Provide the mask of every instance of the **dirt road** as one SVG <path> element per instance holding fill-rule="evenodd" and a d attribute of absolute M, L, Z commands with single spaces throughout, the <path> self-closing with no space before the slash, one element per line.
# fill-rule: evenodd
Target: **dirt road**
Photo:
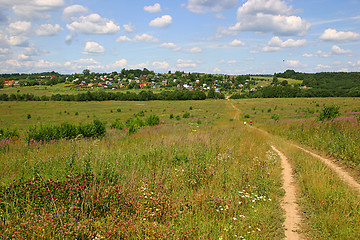
<path fill-rule="evenodd" d="M 297 203 L 296 190 L 296 182 L 292 173 L 292 168 L 285 155 L 273 146 L 271 146 L 274 151 L 280 156 L 281 160 L 281 165 L 283 169 L 283 188 L 286 192 L 282 203 L 282 207 L 285 211 L 285 219 L 284 223 L 286 239 L 293 240 L 301 239 L 298 230 L 300 229 L 301 217 L 299 211 L 299 207 Z"/>

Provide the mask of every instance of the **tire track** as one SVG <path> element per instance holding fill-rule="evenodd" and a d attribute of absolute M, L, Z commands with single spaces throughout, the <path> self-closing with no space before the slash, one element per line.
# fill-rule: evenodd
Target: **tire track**
<path fill-rule="evenodd" d="M 285 212 L 285 219 L 284 223 L 285 233 L 285 239 L 294 240 L 301 239 L 299 232 L 300 228 L 300 224 L 302 220 L 301 216 L 299 212 L 299 207 L 297 203 L 296 192 L 296 182 L 292 173 L 292 168 L 285 155 L 273 146 L 271 146 L 274 151 L 280 156 L 281 161 L 281 165 L 283 169 L 283 186 L 282 186 L 286 193 L 285 194 L 283 201 L 281 205 Z"/>

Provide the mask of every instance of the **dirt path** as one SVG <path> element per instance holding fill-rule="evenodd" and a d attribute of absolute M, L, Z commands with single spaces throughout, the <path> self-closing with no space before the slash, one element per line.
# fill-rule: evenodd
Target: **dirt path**
<path fill-rule="evenodd" d="M 294 240 L 301 239 L 299 232 L 296 232 L 300 229 L 301 217 L 299 211 L 299 207 L 296 201 L 296 182 L 292 173 L 292 168 L 285 155 L 273 146 L 271 146 L 274 151 L 280 156 L 281 160 L 281 165 L 283 169 L 283 188 L 286 192 L 282 203 L 282 207 L 285 211 L 285 219 L 284 223 L 286 239 Z"/>
<path fill-rule="evenodd" d="M 354 188 L 360 195 L 360 184 L 347 172 L 340 167 L 338 166 L 330 160 L 322 157 L 297 145 L 293 144 L 292 145 L 301 150 L 319 159 L 329 167 L 337 173 L 340 178 L 350 186 Z"/>

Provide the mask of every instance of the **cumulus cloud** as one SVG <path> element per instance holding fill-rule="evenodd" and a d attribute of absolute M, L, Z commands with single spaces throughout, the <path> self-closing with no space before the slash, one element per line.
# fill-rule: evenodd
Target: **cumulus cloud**
<path fill-rule="evenodd" d="M 157 69 L 167 69 L 169 68 L 169 64 L 165 61 L 161 62 L 157 61 L 154 61 L 152 64 L 153 67 Z"/>
<path fill-rule="evenodd" d="M 178 59 L 177 62 L 177 67 L 182 68 L 193 68 L 197 67 L 197 64 L 192 61 L 194 60 L 190 60 Z"/>
<path fill-rule="evenodd" d="M 50 16 L 48 12 L 52 11 L 56 11 L 60 9 L 65 6 L 65 1 L 63 0 L 35 0 L 31 1 L 27 0 L 15 0 L 13 1 L 6 1 L 8 2 L 8 6 L 11 6 L 14 13 L 18 16 L 23 19 L 30 20 L 49 18 Z"/>
<path fill-rule="evenodd" d="M 122 59 L 117 61 L 113 64 L 112 65 L 114 69 L 119 68 L 124 68 L 128 66 L 128 63 L 126 59 Z"/>
<path fill-rule="evenodd" d="M 322 35 L 320 37 L 321 40 L 328 41 L 340 42 L 353 41 L 360 40 L 360 34 L 354 32 L 348 31 L 350 32 L 337 31 L 336 29 L 328 28 L 330 29 L 326 29 Z"/>
<path fill-rule="evenodd" d="M 185 50 L 185 52 L 190 53 L 199 53 L 203 52 L 203 49 L 199 47 L 193 47 L 193 48 Z"/>
<path fill-rule="evenodd" d="M 58 24 L 53 25 L 49 24 L 41 24 L 36 30 L 36 35 L 41 36 L 54 36 L 58 34 L 59 32 L 65 30 Z"/>
<path fill-rule="evenodd" d="M 351 56 L 352 55 L 352 51 L 350 50 L 343 49 L 336 45 L 333 45 L 331 49 L 331 52 L 324 52 L 320 50 L 313 54 L 309 53 L 305 53 L 301 56 L 306 57 L 321 57 L 326 58 L 331 57 L 335 55 L 339 55 L 348 54 Z"/>
<path fill-rule="evenodd" d="M 82 16 L 78 18 L 73 22 L 70 24 L 66 25 L 69 30 L 74 33 L 91 34 L 113 34 L 119 31 L 121 27 L 117 25 L 111 20 L 104 18 L 97 14 L 91 14 L 87 16 Z"/>
<path fill-rule="evenodd" d="M 333 54 L 336 55 L 347 54 L 351 54 L 352 52 L 351 50 L 347 50 L 343 49 L 336 45 L 333 45 L 331 49 Z"/>
<path fill-rule="evenodd" d="M 174 51 L 175 52 L 180 51 L 181 49 L 180 47 L 175 44 L 170 42 L 171 43 L 163 43 L 158 47 L 170 49 Z"/>
<path fill-rule="evenodd" d="M 151 13 L 159 13 L 163 10 L 161 10 L 161 5 L 158 3 L 156 3 L 152 6 L 146 6 L 144 7 L 144 11 Z"/>
<path fill-rule="evenodd" d="M 103 54 L 105 52 L 105 48 L 96 42 L 92 41 L 87 41 L 82 53 L 84 54 L 95 55 Z"/>
<path fill-rule="evenodd" d="M 293 68 L 298 67 L 305 66 L 307 65 L 303 64 L 298 60 L 286 60 L 285 63 L 286 66 L 289 67 L 295 67 Z"/>
<path fill-rule="evenodd" d="M 8 43 L 12 46 L 14 46 L 25 47 L 29 45 L 29 41 L 28 43 L 29 38 L 24 36 L 10 36 L 8 40 Z"/>
<path fill-rule="evenodd" d="M 245 46 L 245 43 L 240 40 L 236 39 L 234 40 L 228 44 L 230 47 L 234 47 Z"/>
<path fill-rule="evenodd" d="M 135 25 L 134 25 L 131 23 L 127 24 L 124 24 L 123 26 L 124 30 L 126 33 L 130 33 L 134 32 L 136 28 Z"/>
<path fill-rule="evenodd" d="M 25 21 L 19 21 L 11 23 L 10 23 L 8 28 L 7 29 L 8 32 L 13 35 L 25 35 L 29 33 L 31 29 L 32 25 L 31 22 Z"/>
<path fill-rule="evenodd" d="M 71 21 L 75 21 L 77 17 L 83 16 L 84 15 L 90 13 L 90 11 L 88 8 L 81 5 L 72 5 L 67 7 L 63 10 L 63 14 L 62 16 L 64 20 Z"/>
<path fill-rule="evenodd" d="M 331 67 L 332 66 L 322 64 L 318 64 L 316 67 L 316 69 L 330 69 Z"/>
<path fill-rule="evenodd" d="M 118 37 L 116 41 L 119 42 L 148 42 L 152 43 L 159 42 L 159 39 L 156 38 L 148 34 L 145 34 L 145 33 L 141 35 L 137 35 L 133 38 L 132 39 L 126 36 L 122 36 Z"/>
<path fill-rule="evenodd" d="M 285 41 L 281 40 L 278 36 L 274 37 L 269 41 L 267 46 L 263 48 L 263 50 L 264 52 L 279 51 L 285 48 L 301 47 L 305 45 L 306 44 L 306 40 L 305 39 L 299 40 L 289 39 Z"/>
<path fill-rule="evenodd" d="M 239 8 L 237 12 L 237 18 L 238 22 L 233 26 L 228 29 L 231 31 L 251 31 L 265 33 L 271 33 L 275 35 L 286 36 L 302 36 L 306 35 L 312 25 L 300 17 L 291 15 L 293 11 L 291 6 L 288 6 L 285 1 L 277 0 L 249 0 Z"/>
<path fill-rule="evenodd" d="M 214 12 L 221 11 L 234 8 L 237 4 L 239 0 L 221 0 L 223 1 L 215 0 L 188 0 L 188 2 L 187 9 L 192 12 L 197 13 L 201 13 Z"/>
<path fill-rule="evenodd" d="M 150 20 L 149 26 L 159 28 L 165 28 L 171 25 L 172 21 L 172 17 L 169 15 L 164 15 L 164 16 L 156 18 L 151 21 Z"/>

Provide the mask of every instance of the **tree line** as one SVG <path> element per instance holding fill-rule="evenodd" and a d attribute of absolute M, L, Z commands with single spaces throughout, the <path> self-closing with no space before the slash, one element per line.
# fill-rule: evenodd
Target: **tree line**
<path fill-rule="evenodd" d="M 204 100 L 208 98 L 219 99 L 224 99 L 226 95 L 219 93 L 210 90 L 207 96 L 205 92 L 199 90 L 193 91 L 186 90 L 164 91 L 160 93 L 154 93 L 151 91 L 142 91 L 137 94 L 133 92 L 129 92 L 124 93 L 120 92 L 107 92 L 100 90 L 101 91 L 96 91 L 76 94 L 72 95 L 66 94 L 54 94 L 50 96 L 42 95 L 44 96 L 35 96 L 32 94 L 0 94 L 0 101 L 106 101 L 110 100 L 121 101 L 138 101 L 161 100 Z"/>

